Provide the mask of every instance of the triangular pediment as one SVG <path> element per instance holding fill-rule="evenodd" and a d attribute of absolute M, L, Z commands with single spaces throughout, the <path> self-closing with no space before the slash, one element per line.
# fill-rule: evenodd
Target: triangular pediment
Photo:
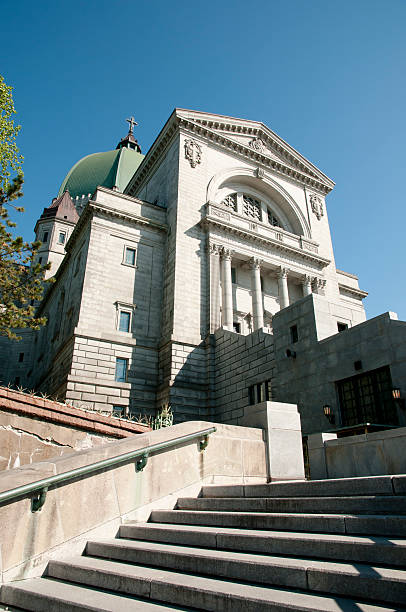
<path fill-rule="evenodd" d="M 184 109 L 176 109 L 176 115 L 180 118 L 211 133 L 220 136 L 225 140 L 236 143 L 255 153 L 259 158 L 263 156 L 281 164 L 287 172 L 294 171 L 314 179 L 323 184 L 328 191 L 334 187 L 334 182 L 321 171 L 275 133 L 262 123 L 254 121 Z"/>
<path fill-rule="evenodd" d="M 167 145 L 180 127 L 190 133 L 212 142 L 233 153 L 255 162 L 259 167 L 268 168 L 291 179 L 311 189 L 315 189 L 326 194 L 334 188 L 334 182 L 315 166 L 264 124 L 260 122 L 191 110 L 176 108 L 167 121 L 125 190 L 127 194 L 136 196 L 140 186 L 146 178 Z"/>

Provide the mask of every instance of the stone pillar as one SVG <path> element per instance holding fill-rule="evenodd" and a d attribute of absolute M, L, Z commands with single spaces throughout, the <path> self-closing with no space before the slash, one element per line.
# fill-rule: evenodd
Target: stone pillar
<path fill-rule="evenodd" d="M 287 279 L 287 269 L 281 267 L 278 273 L 278 284 L 280 303 L 280 308 L 281 310 L 289 305 L 289 299 Z"/>
<path fill-rule="evenodd" d="M 306 275 L 302 281 L 303 292 L 303 296 L 306 297 L 306 296 L 311 294 L 312 292 L 312 280 L 311 276 L 307 275 Z"/>
<path fill-rule="evenodd" d="M 251 286 L 252 300 L 253 322 L 253 329 L 255 330 L 263 328 L 264 323 L 263 320 L 263 310 L 262 295 L 260 271 L 260 265 L 261 263 L 259 259 L 253 258 L 250 260 L 251 274 Z"/>
<path fill-rule="evenodd" d="M 238 419 L 238 425 L 249 427 L 261 428 L 265 430 L 267 444 L 268 480 L 305 480 L 300 414 L 297 409 L 297 405 L 271 401 L 244 407 L 244 415 Z"/>
<path fill-rule="evenodd" d="M 222 323 L 224 328 L 233 331 L 233 311 L 232 288 L 231 263 L 232 253 L 230 249 L 223 248 L 221 253 L 222 275 Z"/>
<path fill-rule="evenodd" d="M 221 319 L 220 308 L 221 304 L 220 289 L 220 256 L 219 247 L 214 244 L 209 244 L 209 259 L 210 287 L 210 333 L 214 333 L 221 325 Z"/>

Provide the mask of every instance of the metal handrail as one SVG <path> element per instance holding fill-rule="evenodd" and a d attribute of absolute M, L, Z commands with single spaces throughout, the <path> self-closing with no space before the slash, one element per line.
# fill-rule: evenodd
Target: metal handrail
<path fill-rule="evenodd" d="M 154 444 L 110 458 L 98 461 L 88 465 L 70 470 L 65 472 L 5 491 L 0 493 L 0 503 L 14 499 L 30 493 L 39 491 L 38 495 L 33 497 L 31 501 L 31 510 L 34 511 L 40 510 L 44 503 L 48 489 L 52 486 L 60 483 L 64 483 L 77 477 L 87 475 L 101 469 L 122 464 L 132 459 L 139 458 L 136 462 L 136 471 L 142 471 L 146 465 L 149 455 L 158 451 L 166 449 L 195 439 L 200 438 L 199 450 L 203 451 L 206 447 L 208 443 L 208 435 L 216 431 L 216 427 L 211 427 L 201 431 L 189 434 L 164 442 Z"/>

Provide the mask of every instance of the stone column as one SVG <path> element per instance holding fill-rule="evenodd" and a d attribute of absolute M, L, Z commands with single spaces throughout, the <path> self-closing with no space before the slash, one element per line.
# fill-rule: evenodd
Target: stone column
<path fill-rule="evenodd" d="M 306 296 L 311 294 L 312 292 L 312 280 L 311 276 L 307 275 L 306 275 L 302 281 L 303 292 L 303 296 L 306 297 Z"/>
<path fill-rule="evenodd" d="M 289 305 L 289 299 L 287 279 L 287 269 L 282 267 L 281 267 L 278 273 L 278 284 L 280 303 L 280 308 L 281 310 Z"/>
<path fill-rule="evenodd" d="M 222 322 L 224 328 L 233 331 L 233 312 L 232 289 L 231 262 L 232 256 L 232 252 L 230 249 L 222 248 L 221 256 L 222 276 Z"/>
<path fill-rule="evenodd" d="M 210 333 L 214 333 L 221 325 L 221 321 L 220 308 L 221 304 L 220 289 L 220 256 L 219 247 L 214 244 L 209 244 L 209 262 L 210 284 Z"/>
<path fill-rule="evenodd" d="M 255 330 L 263 328 L 264 323 L 263 320 L 263 310 L 262 295 L 260 271 L 260 265 L 261 263 L 259 259 L 253 258 L 250 260 L 251 274 L 251 286 L 252 300 L 253 322 L 253 329 Z"/>

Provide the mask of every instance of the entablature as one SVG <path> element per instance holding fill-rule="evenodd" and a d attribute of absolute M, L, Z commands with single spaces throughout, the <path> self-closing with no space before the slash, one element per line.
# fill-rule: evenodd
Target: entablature
<path fill-rule="evenodd" d="M 314 241 L 291 233 L 278 227 L 273 227 L 258 221 L 252 221 L 237 214 L 216 205 L 208 201 L 205 207 L 202 225 L 208 228 L 219 229 L 240 239 L 242 238 L 251 244 L 256 243 L 270 250 L 276 250 L 283 253 L 291 257 L 293 256 L 320 268 L 326 267 L 331 261 L 330 259 L 323 257 L 318 254 L 318 244 Z"/>

